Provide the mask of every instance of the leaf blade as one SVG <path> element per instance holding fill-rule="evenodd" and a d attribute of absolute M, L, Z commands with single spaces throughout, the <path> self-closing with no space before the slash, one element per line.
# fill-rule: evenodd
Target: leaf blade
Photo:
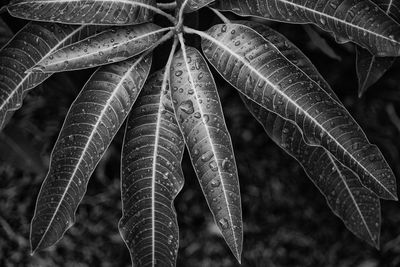
<path fill-rule="evenodd" d="M 239 262 L 242 250 L 242 222 L 240 194 L 236 165 L 230 137 L 226 127 L 214 80 L 203 57 L 195 48 L 187 47 L 185 51 L 181 50 L 175 55 L 171 68 L 170 82 L 172 99 L 176 116 L 187 146 L 192 163 L 204 194 L 215 221 L 229 247 Z"/>
<path fill-rule="evenodd" d="M 210 4 L 216 0 L 188 0 L 188 1 L 185 7 L 184 12 L 187 13 L 193 12 L 198 10 Z M 186 1 L 184 0 L 177 0 L 177 6 L 180 7 Z"/>
<path fill-rule="evenodd" d="M 72 225 L 75 219 L 75 212 L 86 191 L 86 187 L 91 174 L 123 122 L 136 99 L 150 70 L 151 58 L 147 57 L 140 57 L 103 67 L 96 71 L 86 84 L 72 105 L 67 115 L 59 136 L 52 152 L 49 171 L 42 185 L 36 204 L 35 213 L 31 223 L 31 247 L 33 252 L 50 246 L 57 242 Z"/>

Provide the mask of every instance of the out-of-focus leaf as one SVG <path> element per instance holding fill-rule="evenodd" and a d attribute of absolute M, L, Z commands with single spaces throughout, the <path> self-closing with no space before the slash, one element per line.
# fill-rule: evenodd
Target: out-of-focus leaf
<path fill-rule="evenodd" d="M 176 213 L 173 204 L 174 199 L 183 186 L 184 180 L 181 164 L 184 148 L 184 142 L 178 125 L 176 121 L 167 85 L 167 79 L 161 70 L 149 78 L 130 114 L 127 124 L 122 155 L 122 194 L 123 216 L 119 224 L 120 233 L 129 249 L 134 266 L 175 266 L 176 262 L 179 240 L 179 232 Z"/>
<path fill-rule="evenodd" d="M 313 23 L 324 30 L 333 34 L 339 43 L 351 41 L 369 50 L 372 54 L 380 56 L 400 56 L 400 26 L 374 4 L 367 0 L 348 0 L 344 1 L 336 0 L 266 0 L 254 1 L 232 0 L 217 1 L 217 8 L 221 10 L 230 11 L 242 16 L 255 16 L 288 23 Z"/>
<path fill-rule="evenodd" d="M 357 70 L 358 82 L 358 93 L 360 98 L 367 89 L 379 80 L 392 65 L 395 60 L 396 59 L 392 57 L 380 58 L 370 54 L 367 50 L 357 47 L 356 66 Z M 400 6 L 398 1 L 388 0 L 372 0 L 372 2 L 376 3 L 384 12 L 398 22 L 400 21 Z"/>
<path fill-rule="evenodd" d="M 316 146 L 310 146 L 305 143 L 301 133 L 297 127 L 291 122 L 286 120 L 274 113 L 264 109 L 254 102 L 241 95 L 243 100 L 250 111 L 254 116 L 262 125 L 272 140 L 298 161 L 301 164 L 308 176 L 326 198 L 328 205 L 337 216 L 342 219 L 348 229 L 354 233 L 359 238 L 364 240 L 373 246 L 379 247 L 379 241 L 381 220 L 380 215 L 380 204 L 377 196 L 361 184 L 358 177 L 350 170 L 339 162 L 328 152 L 324 148 Z"/>
<path fill-rule="evenodd" d="M 185 7 L 184 12 L 187 13 L 195 11 L 204 7 L 215 1 L 216 0 L 188 0 L 188 1 Z M 177 0 L 177 5 L 180 7 L 186 1 L 184 0 Z"/>
<path fill-rule="evenodd" d="M 62 48 L 56 51 L 44 58 L 33 67 L 31 71 L 42 72 L 57 72 L 61 71 L 83 69 L 121 61 L 134 56 L 142 52 L 147 49 L 158 40 L 167 29 L 163 29 L 156 25 L 151 23 L 107 29 L 93 36 L 90 36 L 85 39 Z"/>
<path fill-rule="evenodd" d="M 229 133 L 226 127 L 220 102 L 213 77 L 202 55 L 194 48 L 189 47 L 185 50 L 182 50 L 175 55 L 171 68 L 170 80 L 171 92 L 176 116 L 190 155 L 193 166 L 213 216 L 226 241 L 236 258 L 240 261 L 242 249 L 242 225 L 241 202 L 236 163 Z"/>
<path fill-rule="evenodd" d="M 13 34 L 13 33 L 6 23 L 5 23 L 1 17 L 0 18 L 0 49 L 12 38 Z"/>
<path fill-rule="evenodd" d="M 50 246 L 57 242 L 62 237 L 66 230 L 72 226 L 75 220 L 75 212 L 86 191 L 87 184 L 94 169 L 128 114 L 138 95 L 150 71 L 151 57 L 140 57 L 99 68 L 88 81 L 70 108 L 52 153 L 49 171 L 41 188 L 36 205 L 34 217 L 31 224 L 31 247 L 33 252 Z"/>
<path fill-rule="evenodd" d="M 375 145 L 370 144 L 364 133 L 342 104 L 323 89 L 329 85 L 322 86 L 311 78 L 302 70 L 304 61 L 290 60 L 273 43 L 250 28 L 242 25 L 234 24 L 226 25 L 215 25 L 205 33 L 197 32 L 203 37 L 202 46 L 204 53 L 214 67 L 219 71 L 221 75 L 237 89 L 258 104 L 271 111 L 296 124 L 299 128 L 308 144 L 322 146 L 332 153 L 338 160 L 358 174 L 363 184 L 382 198 L 391 199 L 397 199 L 395 178 L 393 173 L 380 151 Z M 294 48 L 288 43 L 282 42 L 281 47 L 285 50 Z"/>
<path fill-rule="evenodd" d="M 309 25 L 304 25 L 303 27 L 311 40 L 310 45 L 313 48 L 318 49 L 322 52 L 328 56 L 333 59 L 339 60 L 339 62 L 342 58 L 338 55 L 336 53 L 323 37 L 322 37 Z"/>
<path fill-rule="evenodd" d="M 27 91 L 38 85 L 50 77 L 50 74 L 36 73 L 26 73 L 25 71 L 32 67 L 43 58 L 50 54 L 54 51 L 63 46 L 81 39 L 96 32 L 101 28 L 94 26 L 74 26 L 51 23 L 29 23 L 17 33 L 9 43 L 3 47 L 0 53 L 0 130 L 4 126 L 7 116 L 10 116 L 9 112 L 20 108 L 24 97 Z"/>
<path fill-rule="evenodd" d="M 138 24 L 150 21 L 153 15 L 153 11 L 156 7 L 156 0 L 12 0 L 8 6 L 8 10 L 11 15 L 19 18 L 37 21 L 57 22 L 71 24 L 95 24 L 99 25 L 132 24 Z"/>

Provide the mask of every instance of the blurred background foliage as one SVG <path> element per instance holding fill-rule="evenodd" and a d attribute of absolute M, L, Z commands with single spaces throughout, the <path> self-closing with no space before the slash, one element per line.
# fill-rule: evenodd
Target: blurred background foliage
<path fill-rule="evenodd" d="M 282 151 L 271 141 L 245 108 L 236 92 L 220 79 L 216 73 L 216 78 L 228 128 L 231 134 L 238 166 L 241 187 L 244 228 L 244 244 L 242 266 L 355 266 L 364 267 L 387 266 L 400 266 L 400 206 L 398 202 L 382 201 L 382 220 L 381 247 L 379 251 L 357 239 L 329 209 L 323 197 L 314 186 L 296 161 Z M 123 126 L 90 180 L 87 193 L 77 212 L 77 222 L 57 245 L 49 250 L 29 256 L 29 229 L 37 195 L 47 170 L 50 153 L 69 107 L 72 102 L 93 70 L 86 70 L 55 74 L 43 84 L 28 94 L 21 109 L 17 111 L 0 136 L 0 266 L 130 266 L 129 253 L 118 233 L 117 224 L 121 214 L 121 207 L 119 178 L 121 145 L 124 127 Z M 309 57 L 365 131 L 371 142 L 379 146 L 397 176 L 400 177 L 400 77 L 400 62 L 395 63 L 391 70 L 360 99 L 357 96 L 357 80 L 355 66 L 355 49 L 353 44 L 339 45 L 328 35 L 312 26 L 291 25 L 268 23 L 293 42 Z M 175 203 L 180 229 L 180 247 L 177 266 L 219 266 L 223 267 L 238 266 L 214 224 L 189 160 L 186 154 L 183 161 L 186 183 Z M 6 13 L 0 15 L 15 33 L 27 22 L 9 17 Z M 158 59 L 154 67 L 161 66 L 165 51 L 159 50 L 154 58 Z M 206 10 L 201 12 L 199 17 L 212 15 Z M 198 25 L 205 30 L 210 25 Z"/>

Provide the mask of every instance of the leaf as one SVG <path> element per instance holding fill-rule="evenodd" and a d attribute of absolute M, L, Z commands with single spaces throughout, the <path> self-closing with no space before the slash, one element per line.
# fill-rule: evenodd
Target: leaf
<path fill-rule="evenodd" d="M 242 16 L 254 16 L 289 23 L 312 23 L 324 30 L 333 34 L 339 43 L 351 41 L 370 51 L 373 54 L 380 56 L 400 56 L 400 26 L 374 4 L 367 0 L 348 1 L 334 0 L 309 1 L 303 0 L 268 0 L 253 1 L 231 0 L 217 1 L 218 9 L 227 11 L 231 11 Z"/>
<path fill-rule="evenodd" d="M 153 11 L 156 7 L 156 0 L 12 0 L 7 9 L 11 15 L 19 18 L 40 21 L 57 22 L 71 24 L 94 24 L 98 25 L 137 24 L 150 21 L 153 15 Z"/>
<path fill-rule="evenodd" d="M 188 0 L 188 1 L 185 7 L 184 12 L 187 13 L 193 12 L 202 8 L 206 6 L 215 1 L 216 0 Z M 185 0 L 177 0 L 177 6 L 180 8 L 185 1 Z"/>
<path fill-rule="evenodd" d="M 4 46 L 0 52 L 0 130 L 4 127 L 7 116 L 11 116 L 8 112 L 16 110 L 20 108 L 24 97 L 27 91 L 38 85 L 50 77 L 50 74 L 36 73 L 26 73 L 26 71 L 32 67 L 43 58 L 64 45 L 71 43 L 94 33 L 101 28 L 92 26 L 81 26 L 77 27 L 52 23 L 29 23 L 18 32 L 8 44 Z"/>
<path fill-rule="evenodd" d="M 271 139 L 293 157 L 301 164 L 308 176 L 326 198 L 328 205 L 337 216 L 342 219 L 348 229 L 361 239 L 378 248 L 379 247 L 380 223 L 380 204 L 377 196 L 361 184 L 358 177 L 346 167 L 339 162 L 328 152 L 324 148 L 316 146 L 310 146 L 305 143 L 299 130 L 293 123 L 261 107 L 255 103 L 241 95 L 242 99 L 255 118 L 260 122 Z"/>
<path fill-rule="evenodd" d="M 356 64 L 358 80 L 358 89 L 359 97 L 361 97 L 366 90 L 380 79 L 390 67 L 391 67 L 395 60 L 396 59 L 391 57 L 383 58 L 379 58 L 375 56 L 370 54 L 367 50 L 357 47 L 356 54 Z M 389 0 L 373 0 L 386 14 L 393 18 L 396 22 L 400 22 L 400 6 L 397 1 Z"/>
<path fill-rule="evenodd" d="M 341 61 L 341 58 L 335 51 L 328 43 L 325 38 L 324 38 L 309 25 L 303 25 L 303 27 L 310 39 L 310 41 L 309 46 L 313 49 L 319 50 L 329 57 L 336 60 Z"/>
<path fill-rule="evenodd" d="M 202 47 L 205 55 L 213 66 L 219 71 L 222 76 L 238 90 L 263 107 L 296 124 L 299 128 L 308 144 L 322 146 L 330 152 L 343 164 L 358 174 L 363 184 L 381 197 L 387 199 L 397 199 L 395 179 L 394 175 L 378 148 L 374 145 L 370 144 L 364 133 L 341 103 L 323 89 L 330 86 L 326 84 L 322 86 L 311 78 L 302 69 L 304 64 L 309 63 L 296 59 L 292 60 L 285 56 L 280 50 L 295 49 L 287 42 L 281 42 L 278 49 L 276 45 L 248 27 L 236 24 L 221 25 L 214 26 L 205 33 L 198 32 L 202 37 Z"/>
<path fill-rule="evenodd" d="M 31 224 L 31 247 L 33 252 L 39 249 L 43 249 L 52 245 L 61 239 L 66 230 L 72 226 L 75 220 L 75 212 L 86 191 L 88 181 L 94 169 L 128 114 L 138 95 L 150 70 L 151 58 L 147 57 L 143 59 L 140 57 L 99 68 L 92 76 L 86 84 L 72 105 L 67 115 L 51 156 L 50 168 L 41 188 L 36 205 L 34 217 Z"/>
<path fill-rule="evenodd" d="M 240 192 L 235 159 L 229 133 L 226 127 L 220 101 L 212 75 L 203 57 L 195 48 L 188 47 L 185 52 L 181 51 L 176 54 L 172 62 L 170 80 L 171 92 L 175 113 L 189 152 L 193 166 L 210 209 L 218 226 L 228 245 L 240 263 L 242 248 L 242 222 Z"/>
<path fill-rule="evenodd" d="M 175 266 L 179 242 L 179 232 L 176 212 L 173 206 L 174 199 L 183 186 L 184 180 L 181 164 L 184 148 L 184 142 L 176 120 L 168 90 L 167 83 L 163 84 L 164 73 L 159 71 L 149 78 L 129 116 L 126 130 L 122 155 L 122 194 L 123 216 L 119 224 L 120 232 L 130 251 L 134 266 Z"/>
<path fill-rule="evenodd" d="M 107 29 L 95 35 L 64 47 L 56 51 L 44 58 L 33 67 L 32 71 L 49 73 L 70 70 L 84 69 L 121 61 L 134 56 L 146 50 L 162 36 L 162 33 L 169 29 L 162 29 L 156 25 L 149 22 L 144 24 Z"/>
<path fill-rule="evenodd" d="M 5 23 L 1 17 L 0 18 L 0 48 L 1 48 L 13 37 L 13 33 L 6 23 Z"/>

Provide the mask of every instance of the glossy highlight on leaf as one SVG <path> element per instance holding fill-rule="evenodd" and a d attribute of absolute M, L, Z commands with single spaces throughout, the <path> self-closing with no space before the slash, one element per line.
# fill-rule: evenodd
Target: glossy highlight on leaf
<path fill-rule="evenodd" d="M 151 10 L 155 8 L 156 4 L 156 0 L 12 0 L 8 6 L 8 10 L 10 14 L 16 17 L 38 21 L 57 22 L 71 24 L 94 24 L 98 25 L 133 24 L 138 24 L 152 20 L 153 13 Z"/>
<path fill-rule="evenodd" d="M 139 54 L 149 48 L 159 39 L 166 30 L 152 23 L 146 23 L 144 24 L 107 29 L 93 36 L 90 36 L 85 39 L 62 48 L 49 55 L 36 64 L 31 71 L 40 72 L 55 72 L 88 68 L 121 61 Z"/>
<path fill-rule="evenodd" d="M 242 249 L 242 234 L 243 228 L 242 224 L 241 203 L 240 192 L 236 164 L 230 136 L 226 127 L 222 110 L 214 79 L 202 55 L 195 48 L 187 47 L 185 51 L 179 51 L 175 56 L 171 65 L 170 84 L 175 113 L 189 152 L 193 166 L 210 209 L 217 225 L 234 255 L 240 261 Z"/>
<path fill-rule="evenodd" d="M 10 116 L 9 112 L 20 108 L 24 97 L 27 91 L 38 85 L 50 77 L 50 74 L 36 73 L 27 73 L 26 71 L 32 67 L 43 58 L 50 54 L 54 51 L 63 46 L 79 40 L 98 31 L 102 27 L 82 25 L 78 27 L 74 26 L 51 23 L 39 23 L 31 22 L 24 27 L 14 36 L 12 40 L 3 47 L 0 51 L 0 129 L 4 127 L 6 117 Z"/>
<path fill-rule="evenodd" d="M 332 33 L 338 42 L 342 43 L 350 41 L 356 43 L 362 47 L 369 50 L 372 54 L 380 56 L 400 56 L 400 25 L 395 22 L 384 12 L 368 0 L 264 0 L 254 1 L 242 0 L 226 0 L 216 2 L 219 10 L 232 11 L 237 14 L 243 16 L 254 16 L 289 23 L 312 23 L 324 30 Z"/>
<path fill-rule="evenodd" d="M 393 173 L 380 151 L 375 145 L 370 144 L 364 133 L 341 103 L 332 97 L 329 93 L 302 70 L 302 61 L 291 61 L 269 40 L 269 36 L 262 36 L 250 28 L 239 24 L 214 25 L 203 36 L 202 46 L 204 53 L 210 62 L 229 83 L 242 93 L 263 107 L 294 123 L 301 131 L 305 140 L 308 144 L 322 146 L 330 152 L 343 164 L 358 174 L 364 186 L 370 189 L 383 199 L 397 199 L 395 178 Z M 288 44 L 286 49 L 291 48 L 290 44 L 283 42 L 282 47 Z"/>
<path fill-rule="evenodd" d="M 185 7 L 184 12 L 187 13 L 193 12 L 206 6 L 215 1 L 216 0 L 188 0 L 188 1 Z M 186 1 L 184 0 L 177 0 L 177 5 L 180 6 Z"/>
<path fill-rule="evenodd" d="M 164 72 L 158 71 L 149 78 L 131 112 L 127 124 L 122 155 L 122 178 L 121 182 L 122 194 L 123 216 L 119 224 L 120 233 L 129 249 L 131 254 L 132 261 L 135 266 L 175 266 L 176 262 L 179 240 L 179 232 L 176 213 L 173 204 L 174 199 L 183 186 L 184 180 L 181 164 L 184 148 L 184 141 L 175 118 L 168 87 L 163 85 Z"/>
<path fill-rule="evenodd" d="M 49 171 L 39 193 L 34 216 L 31 223 L 31 247 L 33 252 L 50 246 L 57 242 L 73 224 L 75 220 L 75 212 L 85 193 L 90 176 L 128 114 L 136 99 L 148 75 L 151 65 L 151 56 L 135 58 L 99 68 L 92 76 L 86 84 L 72 105 L 67 115 L 59 136 L 52 152 Z"/>

